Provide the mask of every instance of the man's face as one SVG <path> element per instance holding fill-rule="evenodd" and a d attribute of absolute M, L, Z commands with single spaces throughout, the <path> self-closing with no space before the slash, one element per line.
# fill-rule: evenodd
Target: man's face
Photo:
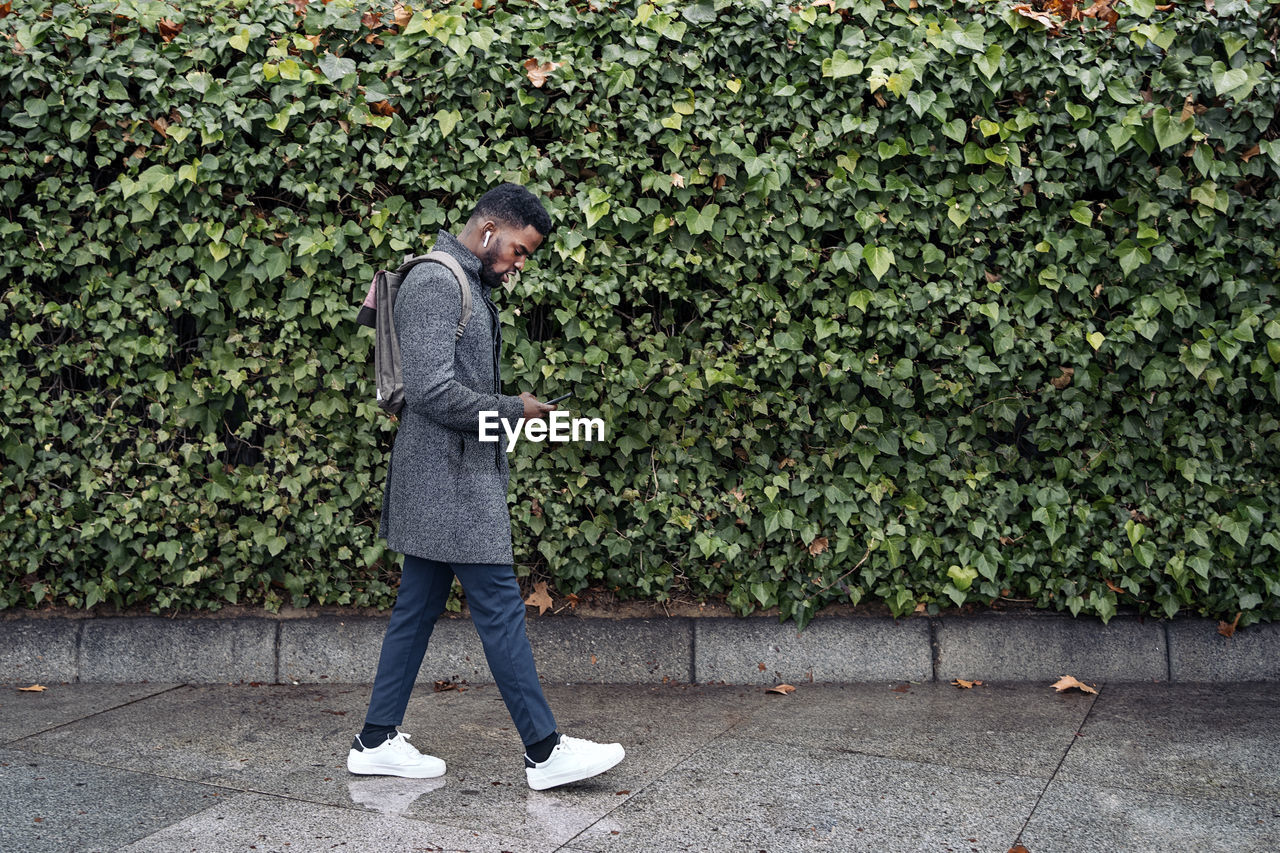
<path fill-rule="evenodd" d="M 521 228 L 500 223 L 486 224 L 486 233 L 490 235 L 487 246 L 483 246 L 479 255 L 482 265 L 480 275 L 482 282 L 491 287 L 498 287 L 523 268 L 527 259 L 542 243 L 544 237 L 532 224 Z"/>

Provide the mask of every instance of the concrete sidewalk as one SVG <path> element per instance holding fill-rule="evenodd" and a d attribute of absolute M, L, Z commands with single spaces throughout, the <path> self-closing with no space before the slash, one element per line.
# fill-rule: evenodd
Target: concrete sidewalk
<path fill-rule="evenodd" d="M 1121 615 L 1104 625 L 1098 619 L 1039 612 L 892 619 L 872 616 L 819 616 L 802 631 L 773 617 L 681 616 L 625 619 L 569 615 L 529 616 L 528 629 L 542 678 L 553 683 L 707 683 L 754 684 L 904 680 L 947 683 L 955 678 L 1038 682 L 1064 674 L 1103 681 L 1219 682 L 1280 681 L 1280 623 L 1254 625 L 1223 638 L 1214 621 L 1201 619 L 1154 620 Z M 87 617 L 18 613 L 0 615 L 0 676 L 10 681 L 236 683 L 356 683 L 371 678 L 388 617 L 320 610 L 283 616 Z M 448 615 L 437 625 L 421 680 L 492 681 L 470 618 Z"/>
<path fill-rule="evenodd" d="M 369 691 L 367 685 L 287 685 L 51 684 L 41 694 L 0 687 L 0 849 L 9 853 L 70 853 L 123 850 L 132 853 L 319 853 L 323 851 L 430 851 L 651 853 L 655 851 L 951 851 L 1005 853 L 1018 843 L 1033 853 L 1057 851 L 1274 851 L 1280 848 L 1280 684 L 1207 685 L 1098 683 L 1100 694 L 1056 693 L 1046 683 L 988 684 L 965 690 L 943 683 L 878 683 L 843 685 L 802 684 L 789 696 L 767 694 L 761 686 L 619 685 L 548 685 L 562 731 L 625 744 L 629 757 L 614 771 L 576 786 L 535 793 L 524 784 L 518 739 L 493 685 L 441 692 L 419 689 L 403 727 L 418 746 L 448 760 L 448 775 L 431 781 L 349 776 L 343 764 L 350 738 L 360 726 Z"/>

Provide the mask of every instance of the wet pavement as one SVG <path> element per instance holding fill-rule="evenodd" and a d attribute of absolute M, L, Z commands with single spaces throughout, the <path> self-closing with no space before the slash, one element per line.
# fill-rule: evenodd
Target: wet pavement
<path fill-rule="evenodd" d="M 564 733 L 624 743 L 628 758 L 604 776 L 570 787 L 535 793 L 525 785 L 520 744 L 494 685 L 439 692 L 419 686 L 403 726 L 416 746 L 449 762 L 445 777 L 425 780 L 351 776 L 344 757 L 368 701 L 368 685 L 277 685 L 51 684 L 40 694 L 0 686 L 0 852 L 122 851 L 133 853 L 319 853 L 323 851 L 417 851 L 649 853 L 653 851 L 971 851 L 1004 853 L 1019 844 L 1029 851 L 1280 851 L 1280 684 L 1099 683 L 1097 696 L 1030 683 L 995 683 L 964 689 L 944 683 L 883 682 L 839 685 L 800 683 L 791 695 L 767 694 L 761 686 L 685 685 L 547 685 L 547 692 Z"/>

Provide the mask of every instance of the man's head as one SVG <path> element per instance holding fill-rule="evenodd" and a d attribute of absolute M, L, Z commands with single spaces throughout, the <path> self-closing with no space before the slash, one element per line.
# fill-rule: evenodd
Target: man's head
<path fill-rule="evenodd" d="M 523 267 L 528 256 L 537 249 L 552 227 L 550 218 L 538 198 L 522 186 L 511 183 L 503 183 L 485 193 L 478 202 L 459 239 L 481 260 L 481 281 L 491 287 L 497 286 Z"/>

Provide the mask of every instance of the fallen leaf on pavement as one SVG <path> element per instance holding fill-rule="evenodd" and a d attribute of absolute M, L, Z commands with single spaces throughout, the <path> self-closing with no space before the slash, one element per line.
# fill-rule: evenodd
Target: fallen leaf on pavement
<path fill-rule="evenodd" d="M 444 692 L 454 690 L 458 692 L 466 692 L 466 688 L 463 683 L 450 680 L 436 680 L 433 687 L 434 692 Z"/>
<path fill-rule="evenodd" d="M 535 606 L 539 608 L 539 615 L 543 615 L 546 611 L 552 607 L 553 601 L 550 595 L 547 591 L 547 585 L 545 581 L 539 581 L 534 584 L 534 591 L 525 599 L 524 603 L 529 606 Z"/>
<path fill-rule="evenodd" d="M 1069 689 L 1075 688 L 1090 694 L 1097 694 L 1097 690 L 1087 685 L 1082 683 L 1073 677 L 1064 675 L 1056 682 L 1051 686 L 1058 692 L 1062 692 Z"/>
<path fill-rule="evenodd" d="M 900 693 L 905 693 L 909 692 L 910 688 L 910 683 L 903 683 L 891 688 L 891 692 Z"/>
<path fill-rule="evenodd" d="M 45 686 L 38 684 L 34 684 L 30 686 L 18 688 L 19 692 L 43 692 L 47 690 Z"/>
<path fill-rule="evenodd" d="M 976 686 L 982 686 L 984 681 L 976 680 L 971 681 L 962 679 L 955 679 L 951 683 L 961 689 L 970 689 Z"/>
<path fill-rule="evenodd" d="M 788 684 L 781 684 L 766 689 L 765 692 L 783 695 L 788 695 L 795 691 L 795 687 Z"/>
<path fill-rule="evenodd" d="M 1220 635 L 1227 638 L 1232 638 L 1237 629 L 1242 613 L 1238 612 L 1232 622 L 1228 623 L 1224 621 L 1219 622 L 1217 630 Z"/>
<path fill-rule="evenodd" d="M 1030 851 L 1021 844 L 1017 844 L 1008 851 L 1008 853 L 1030 853 Z"/>

